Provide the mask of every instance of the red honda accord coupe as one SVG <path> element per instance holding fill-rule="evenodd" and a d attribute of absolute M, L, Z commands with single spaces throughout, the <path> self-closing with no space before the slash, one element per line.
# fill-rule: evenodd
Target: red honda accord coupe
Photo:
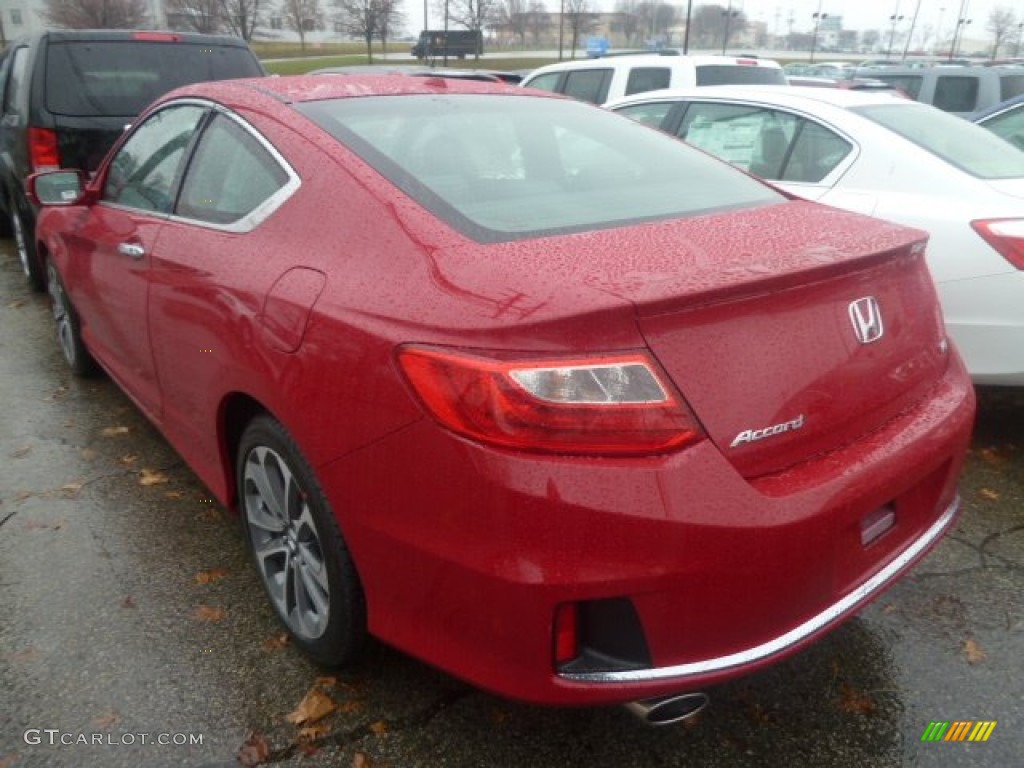
<path fill-rule="evenodd" d="M 224 504 L 240 510 L 257 573 L 295 643 L 320 663 L 351 661 L 367 633 L 498 694 L 552 705 L 642 702 L 651 720 L 667 722 L 702 706 L 705 687 L 780 659 L 834 627 L 904 574 L 952 525 L 958 508 L 956 485 L 973 421 L 973 391 L 940 317 L 919 231 L 793 199 L 702 152 L 620 116 L 549 94 L 488 83 L 394 76 L 280 78 L 193 85 L 162 97 L 121 140 L 93 178 L 67 171 L 36 175 L 28 186 L 44 208 L 37 231 L 64 356 L 79 374 L 99 365 L 128 393 Z"/>

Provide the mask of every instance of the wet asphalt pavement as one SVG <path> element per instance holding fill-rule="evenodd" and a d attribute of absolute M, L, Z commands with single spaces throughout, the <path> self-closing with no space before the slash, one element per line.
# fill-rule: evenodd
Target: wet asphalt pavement
<path fill-rule="evenodd" d="M 441 766 L 607 768 L 671 766 L 1020 766 L 1024 755 L 1024 391 L 983 391 L 969 467 L 962 484 L 963 512 L 956 530 L 901 583 L 822 642 L 759 674 L 709 690 L 710 708 L 686 723 L 657 730 L 641 725 L 621 708 L 548 709 L 509 702 L 481 692 L 384 646 L 373 645 L 360 666 L 342 672 L 317 669 L 287 644 L 246 556 L 238 519 L 215 504 L 178 456 L 108 379 L 74 380 L 66 369 L 54 338 L 47 299 L 26 290 L 9 241 L 0 241 L 0 768 L 39 766 L 99 767 L 272 765 L 413 768 Z M 986 743 L 921 742 L 926 726 L 936 720 L 997 722 Z M 307 715 L 335 710 L 310 725 L 289 720 L 312 689 Z"/>

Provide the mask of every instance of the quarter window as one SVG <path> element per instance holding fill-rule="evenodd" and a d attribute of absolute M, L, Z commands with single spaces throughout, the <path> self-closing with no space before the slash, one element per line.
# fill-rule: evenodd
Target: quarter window
<path fill-rule="evenodd" d="M 616 110 L 618 112 L 636 121 L 655 128 L 660 128 L 666 117 L 673 107 L 672 102 L 655 102 L 632 105 Z"/>
<path fill-rule="evenodd" d="M 217 114 L 204 132 L 187 172 L 176 211 L 178 215 L 211 223 L 224 225 L 236 222 L 254 211 L 287 183 L 289 177 L 273 157 L 250 132 L 228 117 Z"/>
<path fill-rule="evenodd" d="M 668 88 L 670 85 L 671 73 L 668 68 L 639 67 L 630 70 L 625 92 L 626 95 Z"/>
<path fill-rule="evenodd" d="M 160 213 L 170 213 L 173 201 L 173 190 L 180 174 L 183 158 L 205 112 L 203 108 L 192 105 L 182 105 L 163 109 L 150 116 L 139 126 L 118 151 L 111 163 L 104 187 L 103 200 L 133 208 Z"/>

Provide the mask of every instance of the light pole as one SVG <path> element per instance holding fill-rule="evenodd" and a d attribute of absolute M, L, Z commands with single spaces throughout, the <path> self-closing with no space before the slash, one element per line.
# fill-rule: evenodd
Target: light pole
<path fill-rule="evenodd" d="M 971 20 L 966 18 L 968 0 L 961 0 L 957 22 L 956 22 L 949 52 L 948 61 L 952 61 L 956 54 L 965 24 L 970 24 Z"/>
<path fill-rule="evenodd" d="M 733 11 L 731 6 L 733 0 L 729 0 L 728 9 L 722 12 L 722 14 L 725 18 L 725 26 L 722 50 L 723 56 L 726 52 L 726 50 L 729 36 L 731 19 L 738 16 L 738 11 Z"/>
<path fill-rule="evenodd" d="M 816 45 L 820 24 L 823 19 L 827 18 L 828 14 L 821 11 L 823 0 L 819 0 L 818 9 L 811 17 L 815 19 L 812 37 L 812 42 L 809 61 L 813 65 L 815 55 Z"/>
<path fill-rule="evenodd" d="M 897 24 L 905 18 L 899 14 L 899 2 L 897 2 L 895 12 L 890 16 L 891 24 L 891 28 L 889 42 L 886 54 L 886 58 L 891 58 L 895 32 Z"/>
<path fill-rule="evenodd" d="M 684 36 L 684 55 L 688 54 L 688 47 L 689 41 L 692 10 L 692 0 L 688 0 L 687 4 L 686 21 L 686 26 Z"/>
<path fill-rule="evenodd" d="M 912 19 L 910 28 L 904 48 L 901 62 L 905 62 L 915 29 L 921 4 L 921 0 L 917 0 L 914 13 Z"/>

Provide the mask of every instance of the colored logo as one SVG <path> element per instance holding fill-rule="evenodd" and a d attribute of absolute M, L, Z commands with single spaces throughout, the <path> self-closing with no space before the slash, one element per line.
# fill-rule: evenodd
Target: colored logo
<path fill-rule="evenodd" d="M 931 721 L 920 738 L 922 742 L 936 742 L 940 741 L 955 742 L 983 742 L 988 740 L 998 721 Z"/>

